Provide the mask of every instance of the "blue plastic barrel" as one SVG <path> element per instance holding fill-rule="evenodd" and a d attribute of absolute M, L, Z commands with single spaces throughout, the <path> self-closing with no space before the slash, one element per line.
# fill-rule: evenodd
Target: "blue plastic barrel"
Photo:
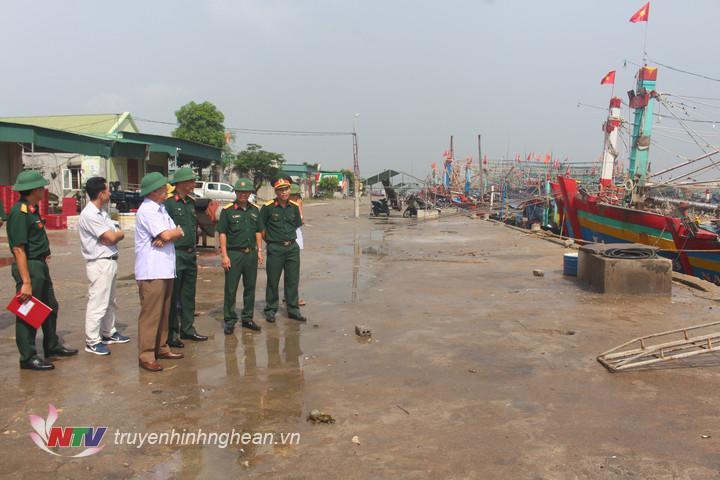
<path fill-rule="evenodd" d="M 578 262 L 578 253 L 568 253 L 564 254 L 563 261 L 563 274 L 569 276 L 577 276 Z"/>

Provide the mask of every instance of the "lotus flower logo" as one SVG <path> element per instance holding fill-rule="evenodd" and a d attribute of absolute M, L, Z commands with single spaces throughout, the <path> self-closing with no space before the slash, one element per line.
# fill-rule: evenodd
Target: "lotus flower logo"
<path fill-rule="evenodd" d="M 52 455 L 77 458 L 89 456 L 97 453 L 105 447 L 99 445 L 106 432 L 108 427 L 57 427 L 53 426 L 58 417 L 57 409 L 54 405 L 49 404 L 47 419 L 34 415 L 29 416 L 30 423 L 35 432 L 29 433 L 30 437 L 39 448 Z M 86 447 L 80 452 L 73 455 L 65 455 L 52 451 L 49 447 L 69 447 L 73 448 Z"/>

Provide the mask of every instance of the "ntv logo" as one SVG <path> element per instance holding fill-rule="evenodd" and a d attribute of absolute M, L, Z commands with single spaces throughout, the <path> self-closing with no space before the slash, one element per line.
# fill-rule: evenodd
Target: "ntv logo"
<path fill-rule="evenodd" d="M 29 434 L 34 443 L 41 449 L 50 454 L 58 456 L 67 456 L 75 458 L 89 456 L 97 453 L 105 447 L 99 445 L 107 431 L 107 427 L 57 427 L 53 426 L 58 417 L 57 410 L 54 405 L 49 404 L 47 420 L 35 415 L 30 415 L 29 420 L 35 432 Z M 49 447 L 88 447 L 79 453 L 74 455 L 63 455 L 50 450 Z"/>

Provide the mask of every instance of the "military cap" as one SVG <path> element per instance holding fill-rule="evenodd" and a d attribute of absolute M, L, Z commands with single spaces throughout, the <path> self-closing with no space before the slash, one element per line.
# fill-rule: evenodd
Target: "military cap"
<path fill-rule="evenodd" d="M 49 181 L 43 177 L 39 171 L 31 170 L 26 170 L 19 173 L 12 190 L 18 192 L 22 192 L 36 189 L 48 185 Z"/>
<path fill-rule="evenodd" d="M 164 186 L 168 183 L 168 179 L 163 175 L 159 172 L 152 172 L 147 174 L 142 178 L 141 183 L 141 188 L 140 195 L 145 196 L 153 191 L 158 189 Z"/>
<path fill-rule="evenodd" d="M 254 192 L 253 183 L 250 179 L 245 178 L 241 178 L 236 181 L 236 182 L 234 186 L 234 190 L 237 191 Z"/>
<path fill-rule="evenodd" d="M 192 169 L 188 167 L 182 167 L 175 172 L 170 183 L 174 185 L 178 183 L 190 180 L 195 180 L 196 176 Z"/>
<path fill-rule="evenodd" d="M 290 183 L 287 179 L 283 178 L 279 178 L 281 179 L 276 180 L 273 185 L 274 189 L 277 190 L 281 189 L 288 188 L 290 187 Z"/>

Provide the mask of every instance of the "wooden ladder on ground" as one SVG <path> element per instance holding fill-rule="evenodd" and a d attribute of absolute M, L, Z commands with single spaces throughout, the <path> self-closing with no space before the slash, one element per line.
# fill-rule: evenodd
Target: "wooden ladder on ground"
<path fill-rule="evenodd" d="M 598 356 L 597 360 L 611 372 L 623 371 L 640 367 L 644 367 L 664 362 L 706 354 L 720 350 L 720 321 L 667 331 L 636 338 L 603 353 Z"/>

